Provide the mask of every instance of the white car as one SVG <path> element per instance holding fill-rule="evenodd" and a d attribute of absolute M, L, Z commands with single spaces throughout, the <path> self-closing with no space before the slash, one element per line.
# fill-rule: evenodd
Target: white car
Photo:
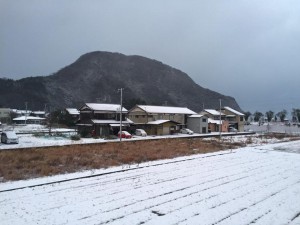
<path fill-rule="evenodd" d="M 180 131 L 180 133 L 185 134 L 190 134 L 191 135 L 195 133 L 191 130 L 186 128 L 182 128 Z"/>
<path fill-rule="evenodd" d="M 135 135 L 140 136 L 146 137 L 147 135 L 147 133 L 142 129 L 136 129 L 135 131 Z"/>
<path fill-rule="evenodd" d="M 4 143 L 8 144 L 10 143 L 14 143 L 18 144 L 19 143 L 19 139 L 15 132 L 13 131 L 4 131 L 3 133 L 2 131 L 1 138 L 1 142 Z"/>

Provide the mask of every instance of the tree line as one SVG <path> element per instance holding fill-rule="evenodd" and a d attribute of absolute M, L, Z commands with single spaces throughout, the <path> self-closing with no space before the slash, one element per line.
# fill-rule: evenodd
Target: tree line
<path fill-rule="evenodd" d="M 248 111 L 244 113 L 245 115 L 245 120 L 248 121 L 252 115 L 254 122 L 258 122 L 262 120 L 262 119 L 265 120 L 265 117 L 269 123 L 270 122 L 273 121 L 272 120 L 276 122 L 284 122 L 288 114 L 287 110 L 283 109 L 282 111 L 275 113 L 275 112 L 270 110 L 264 113 L 257 111 L 256 111 L 252 114 L 252 113 Z M 293 122 L 300 122 L 300 109 L 298 108 L 293 108 L 291 113 Z"/>

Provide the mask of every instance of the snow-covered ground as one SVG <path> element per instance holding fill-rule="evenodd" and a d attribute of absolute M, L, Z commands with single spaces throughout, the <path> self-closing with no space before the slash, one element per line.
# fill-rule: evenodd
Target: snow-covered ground
<path fill-rule="evenodd" d="M 299 127 L 295 125 L 288 126 L 283 123 L 277 122 L 278 123 L 272 122 L 270 123 L 264 123 L 264 124 L 259 126 L 258 123 L 252 123 L 254 124 L 244 126 L 245 130 L 251 130 L 255 132 L 275 132 L 291 134 L 296 134 L 300 135 L 300 127 Z"/>
<path fill-rule="evenodd" d="M 25 126 L 19 126 L 3 128 L 4 129 L 9 129 L 22 134 L 18 134 L 19 138 L 19 144 L 6 144 L 0 143 L 0 150 L 3 149 L 29 148 L 34 147 L 59 146 L 65 145 L 97 143 L 113 141 L 118 141 L 118 139 L 109 140 L 98 138 L 99 139 L 89 138 L 82 138 L 78 141 L 74 141 L 70 139 L 70 135 L 77 133 L 73 130 L 60 128 L 52 129 L 52 133 L 59 132 L 65 132 L 66 136 L 51 136 L 47 135 L 48 129 L 41 125 L 27 125 Z M 212 135 L 220 135 L 217 131 L 216 133 L 202 134 L 195 134 L 191 135 L 185 134 L 167 135 L 161 136 L 146 136 L 148 137 L 133 136 L 132 140 L 158 139 L 167 138 L 189 137 L 193 136 L 194 137 L 209 137 Z M 271 131 L 293 133 L 300 134 L 300 128 L 294 127 L 288 127 L 280 124 L 271 125 Z M 241 141 L 245 141 L 249 136 L 239 134 L 239 136 L 233 137 L 225 137 L 226 133 L 222 133 L 224 140 Z M 250 130 L 258 132 L 266 132 L 267 126 L 250 125 L 252 126 L 245 126 L 246 130 L 250 129 Z M 37 133 L 42 132 L 46 132 L 44 136 L 40 136 L 38 137 L 27 133 L 29 132 L 33 132 Z M 261 139 L 257 139 L 255 135 L 253 137 L 253 144 L 260 144 Z M 278 142 L 278 140 L 275 139 L 271 140 L 264 140 L 264 143 L 271 143 Z M 123 141 L 131 141 L 127 140 L 123 139 Z"/>
<path fill-rule="evenodd" d="M 38 147 L 55 146 L 59 146 L 77 144 L 101 143 L 106 142 L 112 142 L 119 141 L 119 139 L 113 139 L 109 140 L 100 138 L 94 139 L 96 138 L 81 138 L 80 140 L 76 140 L 76 141 L 70 139 L 70 137 L 54 136 L 49 136 L 49 135 L 37 137 L 31 134 L 20 134 L 22 135 L 18 135 L 19 139 L 19 144 L 6 144 L 0 143 L 0 150 L 3 149 L 10 149 L 25 148 Z M 140 140 L 153 139 L 172 138 L 185 137 L 189 137 L 192 135 L 184 134 L 178 134 L 176 135 L 153 136 L 142 137 L 140 136 L 135 136 L 134 135 L 132 139 L 122 139 L 123 141 Z M 196 134 L 192 136 L 202 136 L 200 135 L 196 135 Z"/>
<path fill-rule="evenodd" d="M 270 225 L 289 224 L 300 224 L 300 154 L 287 152 L 300 152 L 300 141 L 241 148 L 233 151 L 225 151 L 146 163 L 138 165 L 132 165 L 43 178 L 31 180 L 6 183 L 0 184 L 0 217 L 2 225 L 31 224 L 122 224 L 128 225 L 141 224 L 224 224 L 231 225 L 254 224 Z M 40 186 L 33 186 L 38 184 L 45 184 Z M 9 190 L 12 188 L 21 188 L 14 190 Z"/>
<path fill-rule="evenodd" d="M 109 140 L 100 138 L 94 139 L 96 138 L 83 138 L 75 141 L 70 139 L 70 136 L 77 133 L 74 130 L 61 128 L 52 129 L 53 136 L 48 136 L 48 129 L 41 125 L 25 125 L 27 126 L 22 126 L 8 127 L 4 129 L 13 130 L 18 133 L 19 140 L 19 144 L 6 144 L 0 143 L 0 150 L 3 149 L 29 148 L 35 147 L 58 146 L 77 144 L 86 144 L 93 143 L 110 142 L 119 141 L 119 139 L 115 139 Z M 131 139 L 123 139 L 123 141 L 155 139 L 172 138 L 198 136 L 203 137 L 205 136 L 218 135 L 218 133 L 211 133 L 209 134 L 196 134 L 192 135 L 184 134 L 169 135 L 159 136 L 146 136 L 148 137 L 135 136 Z M 47 132 L 42 136 L 36 136 L 31 134 L 27 134 L 30 132 L 37 133 Z M 56 132 L 62 133 L 66 134 L 63 136 L 55 135 Z"/>

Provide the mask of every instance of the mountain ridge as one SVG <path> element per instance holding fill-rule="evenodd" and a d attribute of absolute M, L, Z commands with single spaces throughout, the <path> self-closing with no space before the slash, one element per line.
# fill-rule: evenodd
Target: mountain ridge
<path fill-rule="evenodd" d="M 197 84 L 185 73 L 177 69 L 156 60 L 137 55 L 127 56 L 123 54 L 110 52 L 94 51 L 80 56 L 77 60 L 53 74 L 45 77 L 29 77 L 14 81 L 10 80 L 0 79 L 0 105 L 4 107 L 19 108 L 23 106 L 25 102 L 29 102 L 32 109 L 43 109 L 45 103 L 55 108 L 78 107 L 87 102 L 119 103 L 120 99 L 119 88 L 124 88 L 124 104 L 128 107 L 137 104 L 165 105 L 187 107 L 197 112 L 201 111 L 204 103 L 205 108 L 219 108 L 219 99 L 222 99 L 222 104 L 241 111 L 239 106 L 233 97 L 223 95 L 219 93 L 203 87 Z"/>

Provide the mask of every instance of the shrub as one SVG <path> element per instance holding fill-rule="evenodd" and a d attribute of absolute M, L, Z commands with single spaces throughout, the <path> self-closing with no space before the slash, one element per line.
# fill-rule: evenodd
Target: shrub
<path fill-rule="evenodd" d="M 90 132 L 87 130 L 82 130 L 80 133 L 81 137 L 88 138 L 92 137 L 91 136 Z"/>
<path fill-rule="evenodd" d="M 35 137 L 40 137 L 44 136 L 44 134 L 39 132 L 35 133 L 32 135 Z"/>
<path fill-rule="evenodd" d="M 76 140 L 74 141 L 79 140 L 80 140 L 80 135 L 73 135 L 69 138 L 71 138 L 71 140 Z"/>
<path fill-rule="evenodd" d="M 99 136 L 93 136 L 94 139 L 99 139 L 101 137 Z"/>

